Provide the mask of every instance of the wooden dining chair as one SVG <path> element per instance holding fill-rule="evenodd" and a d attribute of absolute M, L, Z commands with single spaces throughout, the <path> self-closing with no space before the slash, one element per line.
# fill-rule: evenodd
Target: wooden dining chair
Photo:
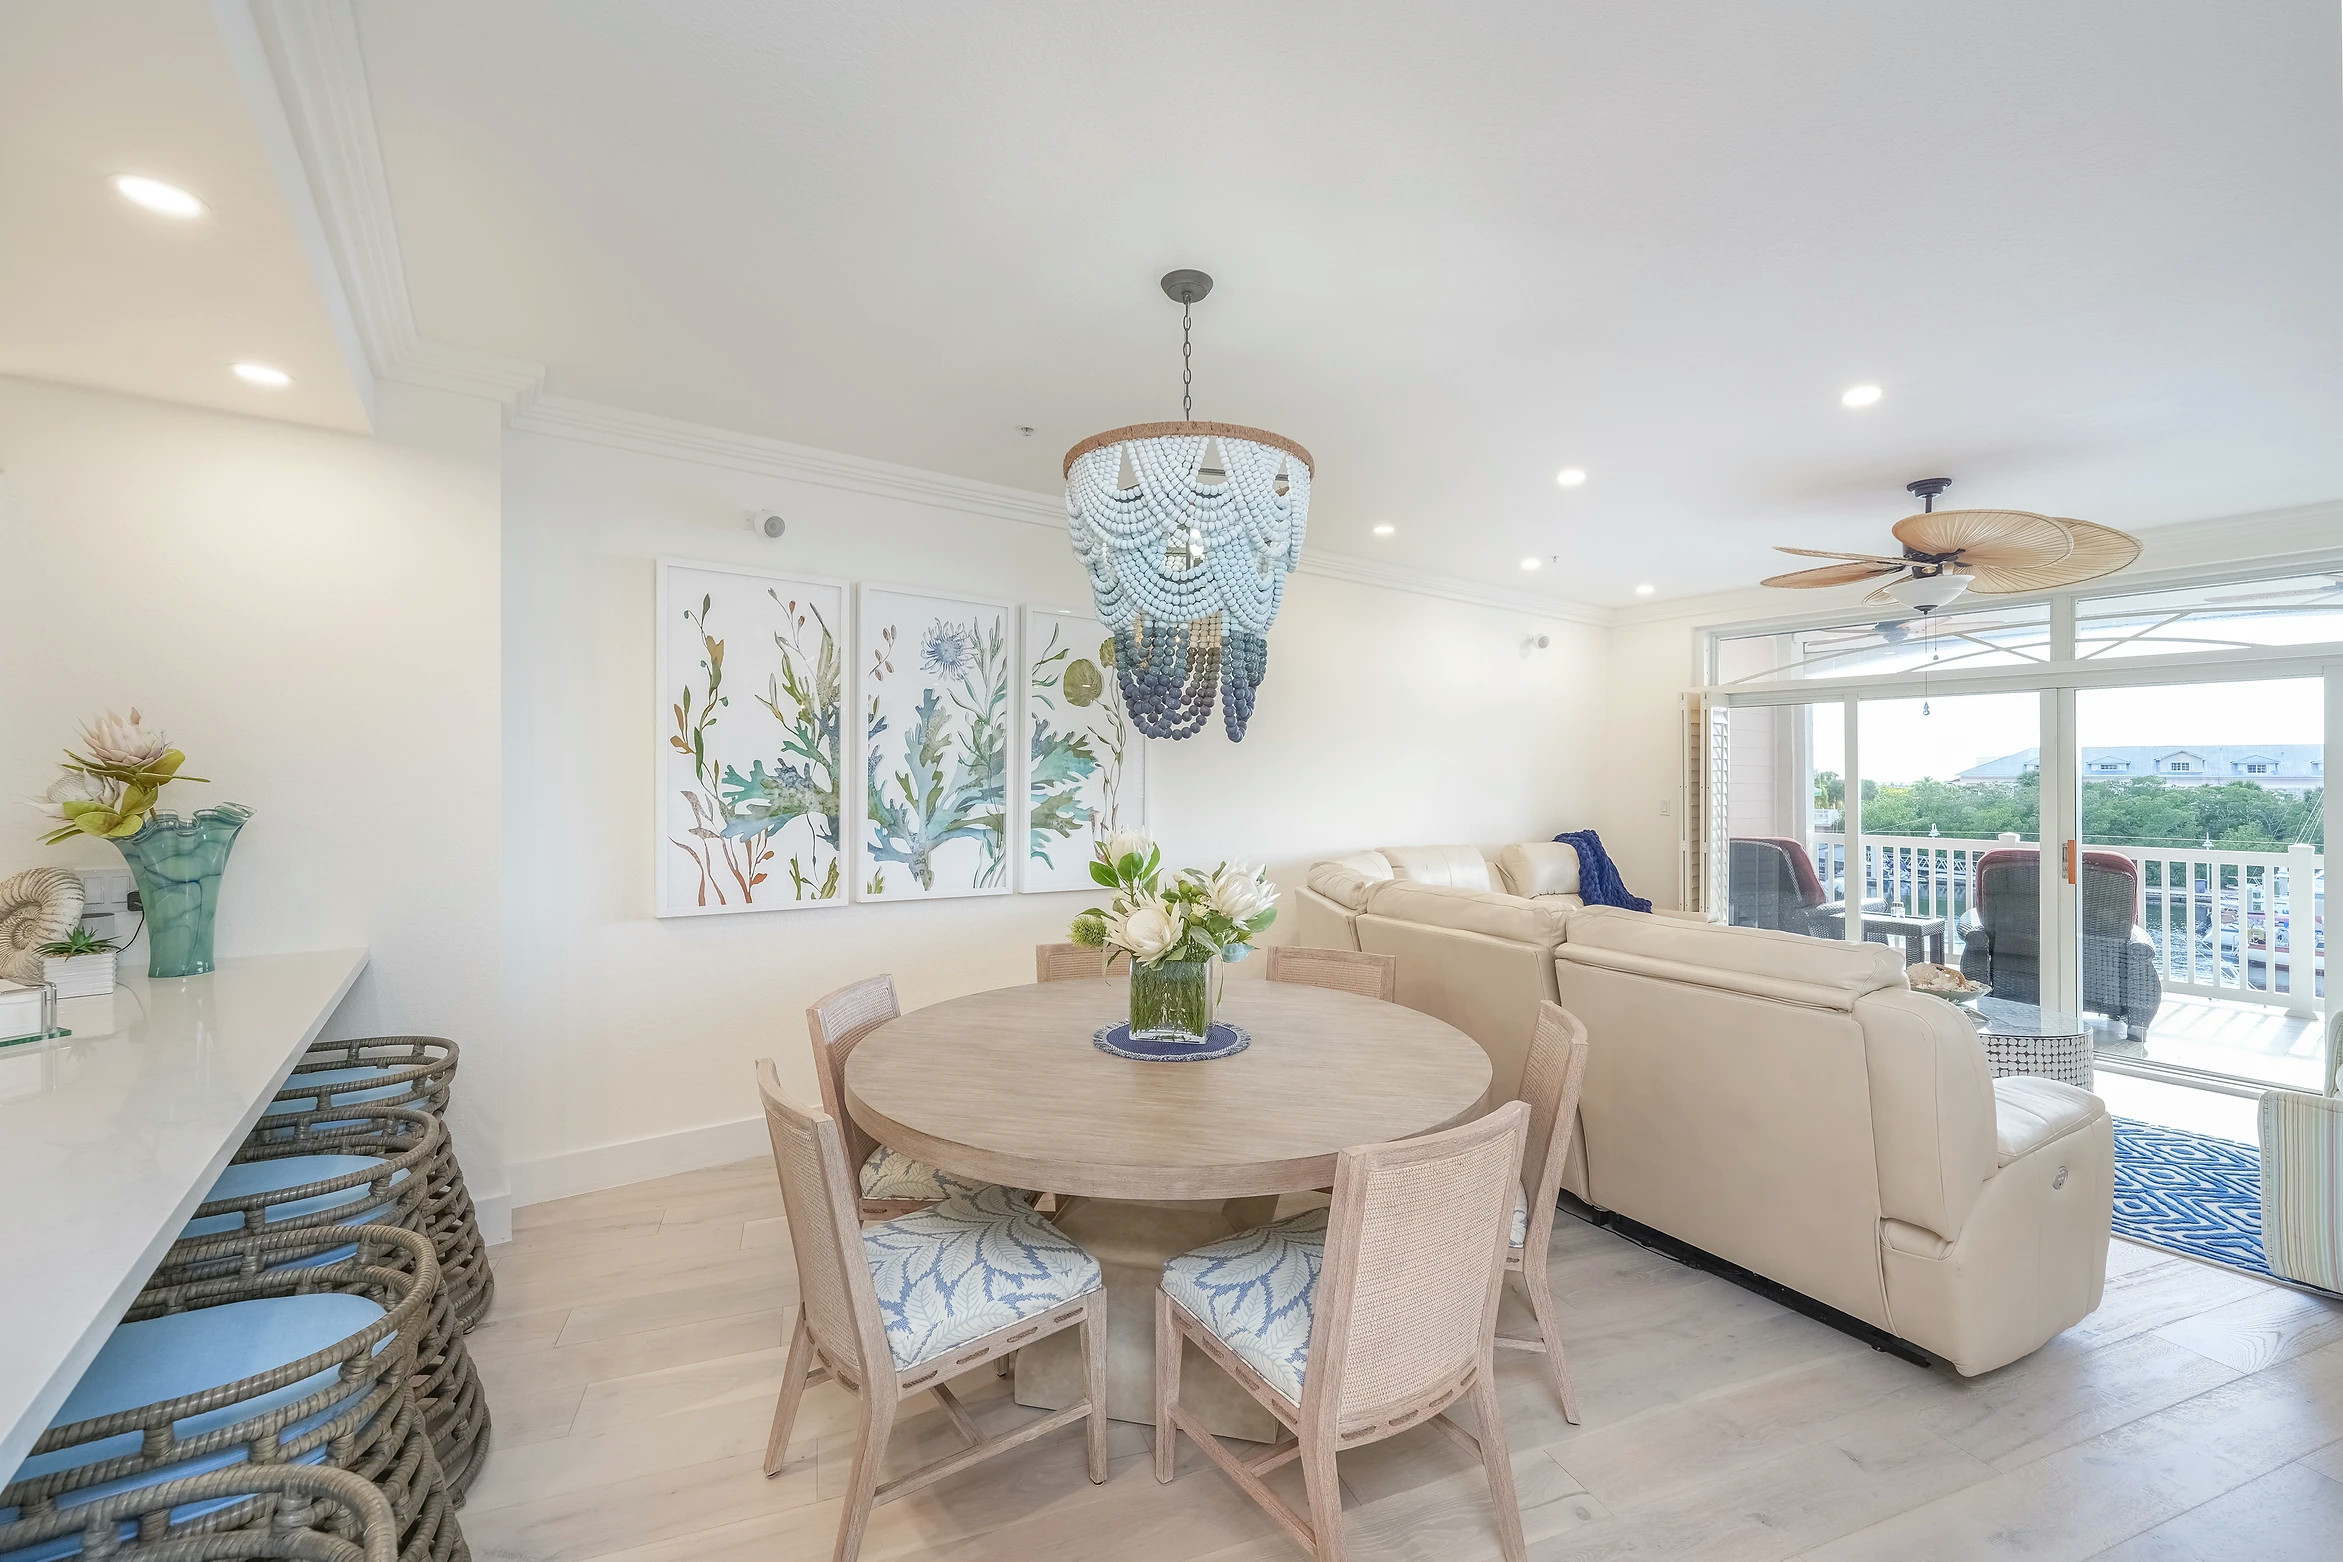
<path fill-rule="evenodd" d="M 800 1302 L 763 1467 L 769 1478 L 782 1470 L 803 1390 L 833 1380 L 860 1399 L 862 1415 L 833 1562 L 855 1562 L 872 1508 L 1078 1421 L 1086 1421 L 1087 1474 L 1094 1484 L 1106 1481 L 1106 1313 L 1102 1269 L 1093 1257 L 1023 1203 L 998 1187 L 864 1228 L 840 1123 L 831 1115 L 799 1106 L 785 1095 L 770 1060 L 759 1060 L 758 1079 L 797 1268 Z M 986 1439 L 946 1381 L 1068 1327 L 1080 1329 L 1084 1395 L 1081 1401 Z M 888 1439 L 906 1397 L 930 1389 L 969 1446 L 883 1483 L 878 1477 Z"/>
<path fill-rule="evenodd" d="M 1566 1422 L 1579 1424 L 1577 1399 L 1564 1348 L 1548 1264 L 1558 1196 L 1575 1129 L 1589 1045 L 1586 1027 L 1576 1016 L 1551 1001 L 1543 1002 L 1525 1063 L 1518 1100 L 1527 1106 L 1529 1114 L 1506 1270 L 1522 1276 L 1536 1322 L 1535 1336 L 1496 1335 L 1494 1342 L 1499 1348 L 1542 1352 Z"/>
<path fill-rule="evenodd" d="M 890 976 L 882 975 L 832 991 L 807 1009 L 807 1019 L 823 1108 L 840 1127 L 847 1155 L 859 1174 L 859 1210 L 865 1220 L 881 1220 L 923 1209 L 955 1193 L 973 1194 L 985 1185 L 958 1178 L 880 1144 L 858 1125 L 844 1106 L 843 1076 L 848 1057 L 865 1036 L 901 1014 Z"/>
<path fill-rule="evenodd" d="M 1345 1149 L 1338 1158 L 1333 1204 L 1193 1250 L 1165 1263 L 1156 1301 L 1156 1477 L 1167 1484 L 1175 1477 L 1177 1433 L 1184 1433 L 1318 1562 L 1339 1562 L 1344 1553 L 1336 1456 L 1429 1420 L 1482 1461 L 1491 1489 L 1501 1553 L 1508 1562 L 1523 1562 L 1525 1544 L 1493 1376 L 1493 1338 L 1529 1108 L 1515 1101 L 1464 1127 L 1409 1140 Z M 1178 1400 L 1183 1341 L 1191 1342 L 1263 1405 L 1292 1435 L 1249 1459 L 1236 1453 L 1189 1416 Z M 1298 1458 L 1309 1512 L 1294 1512 L 1261 1477 Z M 1443 1412 L 1468 1395 L 1480 1432 L 1476 1438 Z"/>
<path fill-rule="evenodd" d="M 1396 1001 L 1397 957 L 1392 955 L 1328 949 L 1275 945 L 1267 948 L 1267 976 L 1269 980 L 1350 992 L 1388 1002 Z"/>
<path fill-rule="evenodd" d="M 1111 974 L 1107 968 L 1107 952 L 1071 943 L 1044 943 L 1036 946 L 1036 982 L 1043 983 L 1070 979 L 1093 978 Z"/>

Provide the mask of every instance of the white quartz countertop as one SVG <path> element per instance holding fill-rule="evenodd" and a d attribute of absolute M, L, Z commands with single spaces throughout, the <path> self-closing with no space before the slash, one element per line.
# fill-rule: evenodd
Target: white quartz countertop
<path fill-rule="evenodd" d="M 110 997 L 69 1000 L 58 1007 L 71 1036 L 0 1049 L 0 1327 L 0 1481 L 11 1476 L 308 1044 L 316 1038 L 367 962 L 365 950 L 233 958 L 206 976 L 161 980 L 131 975 Z"/>

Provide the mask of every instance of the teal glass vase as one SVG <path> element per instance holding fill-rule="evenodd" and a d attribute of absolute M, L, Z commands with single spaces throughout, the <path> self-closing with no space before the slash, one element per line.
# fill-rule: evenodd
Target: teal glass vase
<path fill-rule="evenodd" d="M 133 874 L 141 900 L 150 952 L 149 977 L 168 978 L 203 974 L 215 969 L 214 936 L 220 881 L 236 836 L 252 811 L 234 803 L 200 809 L 187 821 L 172 813 L 156 812 L 136 835 L 115 841 Z"/>
<path fill-rule="evenodd" d="M 1212 961 L 1166 961 L 1133 965 L 1130 986 L 1130 1030 L 1133 1038 L 1202 1044 L 1208 1037 L 1215 1004 Z"/>

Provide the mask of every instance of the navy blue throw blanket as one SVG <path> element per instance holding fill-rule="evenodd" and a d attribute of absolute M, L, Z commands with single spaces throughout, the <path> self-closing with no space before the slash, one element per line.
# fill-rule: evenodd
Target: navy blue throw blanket
<path fill-rule="evenodd" d="M 1626 889 L 1620 874 L 1594 830 L 1559 833 L 1553 840 L 1572 847 L 1579 858 L 1581 895 L 1588 904 L 1622 908 L 1647 913 L 1653 909 L 1650 899 L 1635 896 Z"/>

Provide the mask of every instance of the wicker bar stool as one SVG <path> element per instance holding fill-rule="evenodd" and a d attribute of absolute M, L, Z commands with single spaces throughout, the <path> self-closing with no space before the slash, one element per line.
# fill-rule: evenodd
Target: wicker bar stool
<path fill-rule="evenodd" d="M 181 1255 L 191 1265 L 245 1256 L 275 1267 L 148 1284 L 0 1496 L 15 1520 L 41 1524 L 97 1501 L 242 1465 L 324 1466 L 348 1471 L 378 1487 L 394 1518 L 399 1562 L 470 1562 L 411 1384 L 416 1340 L 439 1276 L 431 1243 L 418 1234 L 382 1224 L 249 1232 L 221 1244 L 191 1244 Z M 225 1499 L 208 1511 L 179 1516 L 191 1530 L 235 1529 L 252 1517 L 249 1506 Z"/>
<path fill-rule="evenodd" d="M 325 1124 L 340 1120 L 331 1109 L 365 1103 L 424 1111 L 443 1121 L 460 1057 L 456 1043 L 438 1037 L 396 1036 L 313 1043 L 294 1069 L 251 1137 L 257 1142 L 275 1142 L 300 1120 Z M 469 1332 L 485 1314 L 493 1299 L 494 1283 L 473 1206 L 450 1138 L 443 1137 L 441 1149 L 427 1175 L 425 1226 L 434 1243 L 461 1328 Z"/>
<path fill-rule="evenodd" d="M 42 1518 L 0 1524 L 0 1557 L 37 1558 L 83 1556 L 121 1562 L 232 1562 L 255 1558 L 287 1558 L 310 1562 L 398 1562 L 397 1523 L 386 1499 L 373 1484 L 346 1471 L 323 1466 L 247 1465 L 132 1490 L 50 1513 Z"/>
<path fill-rule="evenodd" d="M 446 1133 L 443 1122 L 421 1111 L 370 1104 L 333 1109 L 349 1117 L 319 1123 L 302 1114 L 272 1138 L 243 1146 L 156 1271 L 156 1279 L 172 1283 L 265 1266 L 262 1257 L 232 1240 L 246 1233 L 334 1224 L 389 1224 L 428 1237 L 428 1174 Z M 418 1337 L 414 1388 L 450 1493 L 460 1504 L 486 1452 L 491 1415 L 442 1271 Z M 282 1262 L 319 1262 L 349 1254 L 330 1251 Z M 200 1262 L 180 1255 L 201 1250 Z"/>

